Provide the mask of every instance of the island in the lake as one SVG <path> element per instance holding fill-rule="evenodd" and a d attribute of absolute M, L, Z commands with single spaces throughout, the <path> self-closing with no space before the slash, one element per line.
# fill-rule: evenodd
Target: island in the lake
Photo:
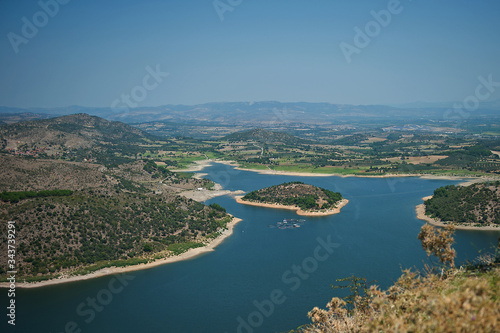
<path fill-rule="evenodd" d="M 329 190 L 300 182 L 291 182 L 273 186 L 251 192 L 242 197 L 236 197 L 237 202 L 243 204 L 271 208 L 295 210 L 298 215 L 307 216 L 325 216 L 339 213 L 341 209 L 348 203 L 348 200 L 343 198 L 341 194 L 337 192 L 333 192 Z"/>

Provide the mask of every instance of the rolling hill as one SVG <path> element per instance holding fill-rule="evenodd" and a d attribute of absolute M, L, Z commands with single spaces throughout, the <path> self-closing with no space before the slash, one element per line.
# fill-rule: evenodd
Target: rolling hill
<path fill-rule="evenodd" d="M 308 140 L 305 140 L 283 132 L 270 131 L 262 129 L 253 129 L 251 130 L 234 133 L 226 136 L 221 139 L 222 141 L 235 142 L 252 142 L 280 144 L 290 145 L 299 144 L 305 144 L 309 142 Z"/>
<path fill-rule="evenodd" d="M 0 136 L 4 142 L 3 148 L 9 148 L 14 149 L 20 146 L 24 146 L 28 149 L 38 148 L 42 146 L 55 146 L 77 148 L 86 148 L 98 145 L 114 145 L 125 142 L 135 142 L 152 137 L 150 135 L 129 125 L 114 121 L 109 121 L 98 117 L 85 114 L 76 114 L 49 119 L 29 121 L 25 121 L 7 125 L 0 126 Z"/>
<path fill-rule="evenodd" d="M 0 107 L 0 113 L 13 112 L 26 112 L 42 114 L 65 115 L 80 113 L 87 113 L 108 119 L 130 123 L 140 123 L 158 121 L 199 124 L 240 125 L 256 127 L 268 127 L 299 124 L 314 124 L 337 123 L 341 120 L 345 121 L 356 118 L 361 119 L 424 119 L 428 118 L 442 119 L 443 113 L 453 105 L 434 106 L 423 108 L 416 108 L 412 106 L 358 105 L 323 103 L 263 101 L 259 102 L 221 102 L 192 105 L 167 105 L 152 107 L 140 107 L 128 110 L 118 111 L 107 108 L 95 108 L 76 106 L 49 109 L 45 108 L 16 108 Z M 475 115 L 483 114 L 494 115 L 493 110 L 476 110 Z"/>
<path fill-rule="evenodd" d="M 149 134 L 131 126 L 117 121 L 109 121 L 98 117 L 85 114 L 77 114 L 54 118 L 21 122 L 0 126 L 0 150 L 13 155 L 52 158 L 62 158 L 74 161 L 82 161 L 86 160 L 107 165 L 115 163 L 130 162 L 138 154 L 145 152 L 144 145 L 156 138 Z"/>

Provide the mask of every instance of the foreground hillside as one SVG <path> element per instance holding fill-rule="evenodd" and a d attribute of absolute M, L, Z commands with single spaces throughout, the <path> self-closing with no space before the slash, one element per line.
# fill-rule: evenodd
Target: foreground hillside
<path fill-rule="evenodd" d="M 500 181 L 489 183 L 478 183 L 466 187 L 450 185 L 436 189 L 432 198 L 425 202 L 425 211 L 428 216 L 459 225 L 471 225 L 479 227 L 495 225 L 500 226 Z"/>
<path fill-rule="evenodd" d="M 358 299 L 354 309 L 348 307 L 344 300 L 335 298 L 327 304 L 327 310 L 316 308 L 308 313 L 314 324 L 298 331 L 312 333 L 365 332 L 498 332 L 500 325 L 500 269 L 498 265 L 486 272 L 475 270 L 452 270 L 443 278 L 436 275 L 422 276 L 406 271 L 394 285 L 386 291 L 381 291 L 375 287 L 370 288 L 367 297 Z"/>
<path fill-rule="evenodd" d="M 422 241 L 422 245 L 429 255 L 434 255 L 442 262 L 436 266 L 426 266 L 427 271 L 423 273 L 406 270 L 396 283 L 387 290 L 381 290 L 375 285 L 370 285 L 365 279 L 353 276 L 336 281 L 347 283 L 333 288 L 348 288 L 351 294 L 343 298 L 333 298 L 327 305 L 327 309 L 314 308 L 309 313 L 312 323 L 291 332 L 325 333 L 348 332 L 485 332 L 498 332 L 500 327 L 500 247 L 490 253 L 483 254 L 474 264 L 458 268 L 454 267 L 455 252 L 451 247 L 454 241 L 452 236 L 454 227 L 437 230 L 429 225 L 424 225 L 418 237 Z"/>

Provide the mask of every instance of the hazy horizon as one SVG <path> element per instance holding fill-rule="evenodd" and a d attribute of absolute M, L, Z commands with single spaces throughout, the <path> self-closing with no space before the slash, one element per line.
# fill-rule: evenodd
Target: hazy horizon
<path fill-rule="evenodd" d="M 474 3 L 466 1 L 397 0 L 371 1 L 320 1 L 313 4 L 304 0 L 291 1 L 195 0 L 188 3 L 179 1 L 158 2 L 154 1 L 88 1 L 48 0 L 20 2 L 8 0 L 0 2 L 0 76 L 0 105 L 23 108 L 51 108 L 75 106 L 96 107 L 152 107 L 166 105 L 192 105 L 221 102 L 294 101 L 358 105 L 392 105 L 414 103 L 446 103 L 459 102 L 476 93 L 477 86 L 489 80 L 488 96 L 479 102 L 500 99 L 500 66 L 500 45 L 497 33 L 500 29 L 500 2 L 490 0 Z"/>

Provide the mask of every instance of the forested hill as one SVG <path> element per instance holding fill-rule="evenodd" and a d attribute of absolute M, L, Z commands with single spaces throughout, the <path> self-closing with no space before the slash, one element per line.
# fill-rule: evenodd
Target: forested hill
<path fill-rule="evenodd" d="M 433 197 L 425 202 L 426 214 L 432 217 L 438 218 L 443 221 L 449 221 L 458 224 L 473 224 L 477 226 L 500 225 L 500 182 L 496 181 L 491 183 L 481 183 L 475 184 L 465 187 L 451 185 L 439 188 L 434 191 Z"/>
<path fill-rule="evenodd" d="M 151 138 L 151 135 L 144 132 L 129 125 L 115 121 L 109 121 L 98 117 L 85 114 L 76 114 L 56 118 L 22 122 L 16 123 L 0 127 L 0 134 L 4 140 L 13 140 L 22 144 L 28 145 L 32 144 L 43 145 L 70 145 L 75 148 L 92 144 L 103 143 L 108 143 L 112 144 L 121 143 L 135 143 L 146 138 Z"/>
<path fill-rule="evenodd" d="M 108 166 L 135 161 L 138 156 L 147 152 L 148 146 L 153 142 L 157 142 L 157 138 L 141 130 L 120 122 L 107 120 L 98 117 L 85 114 L 76 114 L 54 118 L 21 122 L 0 126 L 0 151 L 12 155 L 30 157 L 56 159 L 79 162 L 86 161 L 96 162 Z M 169 140 L 164 140 L 165 145 Z"/>
<path fill-rule="evenodd" d="M 59 274 L 70 274 L 85 273 L 105 266 L 137 264 L 179 253 L 191 247 L 201 246 L 224 228 L 231 218 L 222 207 L 205 205 L 177 195 L 178 191 L 209 187 L 210 180 L 194 179 L 172 172 L 149 161 L 137 161 L 112 168 L 106 168 L 97 164 L 27 158 L 0 154 L 0 218 L 4 221 L 15 221 L 16 231 L 16 264 L 19 278 L 41 280 L 55 277 Z M 0 280 L 5 280 L 8 256 L 0 256 Z M 0 249 L 7 253 L 8 232 L 0 232 Z"/>
<path fill-rule="evenodd" d="M 333 192 L 329 190 L 300 182 L 290 182 L 277 185 L 251 192 L 244 196 L 242 200 L 254 202 L 287 205 L 299 207 L 304 210 L 310 210 L 329 209 L 336 208 L 336 204 L 343 199 L 342 195 L 337 192 Z"/>

